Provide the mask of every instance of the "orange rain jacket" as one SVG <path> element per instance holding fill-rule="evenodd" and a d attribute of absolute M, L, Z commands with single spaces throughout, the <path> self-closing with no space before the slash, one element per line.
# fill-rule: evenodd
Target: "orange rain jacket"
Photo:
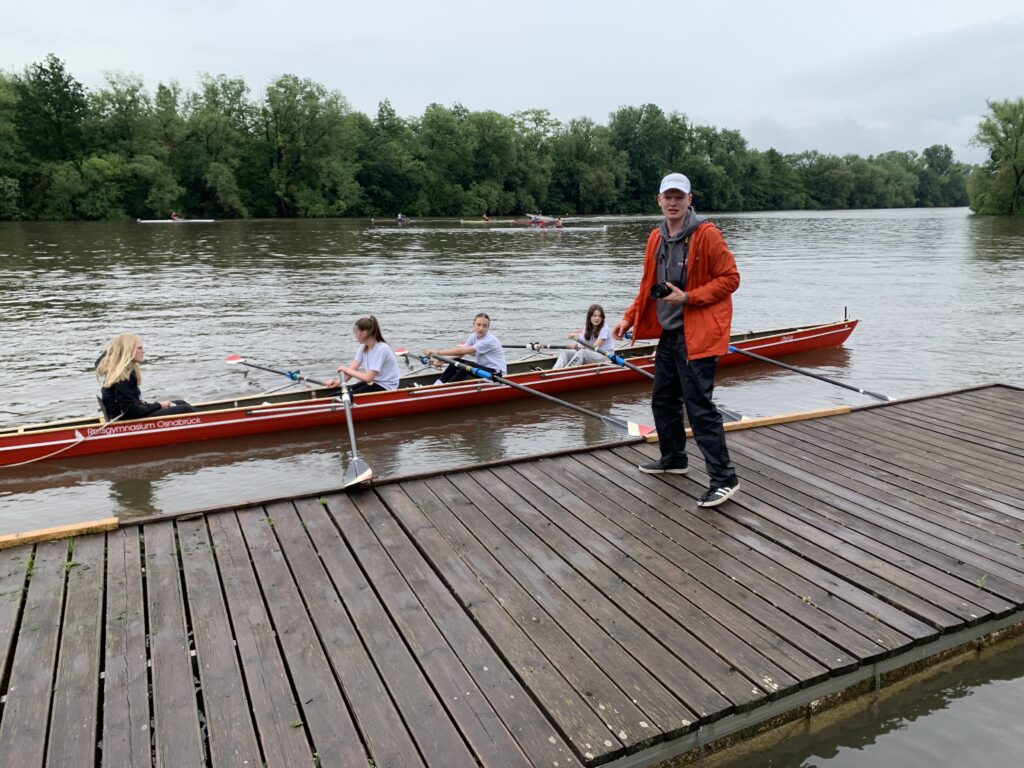
<path fill-rule="evenodd" d="M 731 331 L 732 305 L 731 295 L 740 285 L 740 277 L 734 258 L 719 230 L 712 223 L 704 221 L 690 235 L 684 290 L 687 294 L 687 302 L 684 306 L 684 331 L 688 360 L 723 355 L 728 352 Z M 661 239 L 660 228 L 656 228 L 650 233 L 646 248 L 643 274 L 638 294 L 623 316 L 632 327 L 634 340 L 659 337 L 662 331 L 656 312 L 654 299 L 650 298 L 649 292 L 656 279 L 656 260 Z"/>

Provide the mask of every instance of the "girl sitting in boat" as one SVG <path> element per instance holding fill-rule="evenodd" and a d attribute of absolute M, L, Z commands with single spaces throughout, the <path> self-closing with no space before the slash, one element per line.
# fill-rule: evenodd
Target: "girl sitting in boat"
<path fill-rule="evenodd" d="M 194 408 L 183 400 L 148 402 L 142 400 L 140 387 L 142 380 L 140 364 L 144 359 L 144 348 L 140 336 L 130 333 L 124 333 L 112 338 L 97 363 L 96 372 L 102 383 L 101 396 L 104 410 L 108 419 L 136 419 L 194 412 Z"/>
<path fill-rule="evenodd" d="M 474 331 L 467 339 L 465 343 L 450 349 L 428 349 L 424 351 L 427 356 L 436 354 L 461 360 L 464 355 L 475 355 L 475 366 L 503 376 L 507 370 L 505 354 L 501 343 L 489 330 L 491 320 L 488 314 L 481 312 L 474 319 Z M 435 383 L 440 384 L 463 380 L 472 374 L 456 366 L 449 364 Z"/>
<path fill-rule="evenodd" d="M 400 370 L 396 356 L 384 339 L 377 319 L 373 315 L 357 319 L 353 327 L 353 337 L 358 344 L 354 359 L 350 365 L 339 364 L 337 371 L 346 377 L 358 379 L 358 383 L 350 387 L 350 392 L 354 394 L 397 389 L 400 378 Z M 336 386 L 341 383 L 339 378 L 323 382 L 329 386 Z"/>
<path fill-rule="evenodd" d="M 582 335 L 577 331 L 569 333 L 567 337 L 575 341 L 580 338 L 589 345 L 607 352 L 614 352 L 615 347 L 610 333 L 610 329 L 605 322 L 605 312 L 600 304 L 593 304 L 588 308 L 585 329 Z M 561 352 L 553 367 L 559 368 L 596 363 L 605 363 L 609 362 L 606 357 L 580 344 L 573 343 L 570 349 Z"/>

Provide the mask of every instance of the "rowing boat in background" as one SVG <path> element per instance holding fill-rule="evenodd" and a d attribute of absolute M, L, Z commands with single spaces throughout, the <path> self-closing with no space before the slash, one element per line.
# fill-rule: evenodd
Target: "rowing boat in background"
<path fill-rule="evenodd" d="M 164 219 L 154 220 L 136 219 L 137 223 L 142 224 L 177 224 L 200 223 L 212 223 L 216 221 L 215 219 Z"/>
<path fill-rule="evenodd" d="M 101 417 L 81 418 L 0 429 L 0 467 L 108 452 L 345 423 L 344 411 L 336 389 L 317 388 L 238 397 L 196 404 L 196 412 L 128 421 L 104 421 Z M 438 373 L 431 370 L 404 376 L 397 390 L 359 394 L 351 410 L 354 421 L 393 418 L 441 410 L 466 408 L 530 396 L 512 387 L 478 379 L 431 387 Z M 548 394 L 647 380 L 634 370 L 603 363 L 554 370 L 554 355 L 510 362 L 507 379 Z M 731 337 L 732 346 L 770 358 L 841 346 L 857 326 L 857 319 L 824 324 L 736 334 Z M 653 371 L 656 342 L 639 342 L 618 352 L 642 370 Z M 719 358 L 720 367 L 749 362 L 742 354 L 732 353 Z"/>

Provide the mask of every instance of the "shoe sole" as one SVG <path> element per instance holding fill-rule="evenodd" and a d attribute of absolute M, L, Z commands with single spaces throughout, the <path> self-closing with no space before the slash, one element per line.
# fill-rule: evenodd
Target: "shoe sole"
<path fill-rule="evenodd" d="M 669 474 L 684 475 L 688 473 L 688 468 L 652 469 L 648 469 L 638 465 L 638 469 L 643 473 L 650 474 Z"/>
<path fill-rule="evenodd" d="M 730 489 L 728 493 L 708 502 L 698 501 L 698 506 L 704 508 L 709 508 L 717 506 L 728 500 L 740 490 L 740 484 L 738 481 L 735 486 Z"/>

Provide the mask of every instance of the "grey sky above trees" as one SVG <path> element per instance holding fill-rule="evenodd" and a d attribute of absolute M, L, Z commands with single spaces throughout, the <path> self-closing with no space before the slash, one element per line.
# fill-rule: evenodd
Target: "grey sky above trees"
<path fill-rule="evenodd" d="M 342 93 L 354 109 L 373 116 L 380 101 L 388 98 L 399 115 L 416 116 L 431 102 L 506 113 L 541 107 L 562 121 L 585 115 L 602 124 L 620 106 L 654 103 L 666 110 L 683 112 L 694 122 L 739 130 L 753 148 L 869 155 L 947 143 L 961 162 L 981 162 L 985 151 L 968 145 L 987 109 L 986 100 L 1024 97 L 1024 15 L 1018 0 L 821 2 L 782 0 L 773 3 L 591 0 L 527 0 L 506 4 L 447 0 L 442 3 L 396 0 L 379 3 L 315 0 L 182 1 L 154 4 L 110 0 L 99 5 L 63 0 L 38 0 L 5 7 L 0 33 L 0 69 L 17 72 L 51 52 L 64 60 L 70 73 L 90 89 L 103 84 L 105 71 L 138 72 L 152 92 L 158 83 L 174 80 L 191 89 L 202 72 L 243 78 L 256 95 L 275 77 L 290 72 Z"/>

